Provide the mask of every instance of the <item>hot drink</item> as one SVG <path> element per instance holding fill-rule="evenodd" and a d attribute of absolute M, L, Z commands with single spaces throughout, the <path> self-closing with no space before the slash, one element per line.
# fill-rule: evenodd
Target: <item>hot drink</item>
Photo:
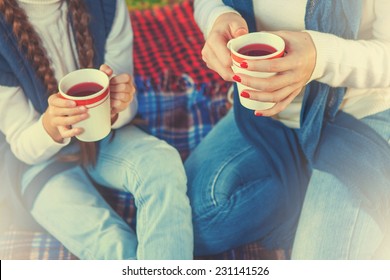
<path fill-rule="evenodd" d="M 65 75 L 60 81 L 58 86 L 61 97 L 68 100 L 73 100 L 76 105 L 85 107 L 88 111 L 88 118 L 81 120 L 71 127 L 84 129 L 82 133 L 75 136 L 78 140 L 86 142 L 92 142 L 101 140 L 109 134 L 111 130 L 111 117 L 110 94 L 110 81 L 108 76 L 105 72 L 92 68 L 86 68 L 73 71 Z"/>
<path fill-rule="evenodd" d="M 77 84 L 71 87 L 67 92 L 67 94 L 71 96 L 78 97 L 88 96 L 96 93 L 102 90 L 103 88 L 102 86 L 96 83 L 92 82 L 86 82 L 78 84 Z"/>
<path fill-rule="evenodd" d="M 283 57 L 285 49 L 285 43 L 282 37 L 275 34 L 266 32 L 252 32 L 229 40 L 226 45 L 230 52 L 232 63 L 231 68 L 236 76 L 232 78 L 236 81 L 237 88 L 239 92 L 243 92 L 245 90 L 258 90 L 240 82 L 242 75 L 246 75 L 252 77 L 266 79 L 277 74 L 274 72 L 254 70 L 257 65 L 261 65 L 260 60 L 271 60 Z M 242 105 L 248 109 L 253 110 L 265 110 L 273 107 L 276 103 L 260 101 L 248 98 L 243 95 L 239 95 L 239 100 Z"/>
<path fill-rule="evenodd" d="M 245 46 L 241 48 L 237 51 L 238 53 L 247 56 L 266 56 L 271 54 L 277 51 L 275 48 L 269 45 L 265 44 L 261 44 L 253 43 L 255 44 L 250 44 Z"/>

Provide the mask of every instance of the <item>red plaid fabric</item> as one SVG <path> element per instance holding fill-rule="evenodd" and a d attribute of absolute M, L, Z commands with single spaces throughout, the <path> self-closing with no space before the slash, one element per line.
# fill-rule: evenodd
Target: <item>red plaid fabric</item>
<path fill-rule="evenodd" d="M 204 43 L 203 36 L 193 19 L 192 1 L 188 0 L 172 6 L 144 11 L 136 11 L 131 14 L 131 19 L 135 36 L 134 48 L 135 76 L 139 102 L 139 117 L 145 121 L 145 129 L 154 135 L 165 140 L 172 145 L 177 148 L 184 160 L 214 126 L 226 113 L 230 106 L 227 101 L 226 94 L 231 84 L 225 82 L 215 73 L 207 68 L 201 59 L 200 53 Z M 12 228 L 7 232 L 0 234 L 0 259 L 77 259 L 62 244 L 49 234 L 41 232 L 23 232 Z M 288 255 L 282 250 L 268 251 L 261 246 L 261 242 L 256 242 L 221 254 L 207 257 L 202 259 L 285 259 Z M 133 199 L 130 194 L 109 189 L 97 187 L 108 202 L 129 225 L 135 228 L 135 208 Z"/>
<path fill-rule="evenodd" d="M 194 83 L 198 85 L 208 82 L 212 82 L 217 89 L 219 86 L 226 87 L 226 83 L 214 72 L 207 68 L 201 58 L 201 50 L 203 46 L 203 35 L 197 26 L 193 19 L 192 1 L 184 1 L 183 3 L 152 10 L 140 11 L 134 12 L 131 14 L 135 40 L 134 47 L 135 71 L 139 76 L 150 78 L 152 86 L 161 85 L 162 80 L 168 75 L 171 77 L 179 77 L 185 74 L 190 75 Z M 176 91 L 180 91 L 182 85 L 172 80 L 165 82 L 171 86 L 171 90 Z M 172 88 L 175 84 L 178 88 Z"/>

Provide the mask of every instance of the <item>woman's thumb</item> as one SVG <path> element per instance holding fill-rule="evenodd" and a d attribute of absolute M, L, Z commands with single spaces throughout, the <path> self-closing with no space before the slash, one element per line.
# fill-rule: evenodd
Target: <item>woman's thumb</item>
<path fill-rule="evenodd" d="M 246 23 L 243 19 L 242 22 L 236 21 L 230 23 L 230 30 L 231 34 L 233 37 L 234 38 L 244 35 L 248 33 L 248 28 Z"/>

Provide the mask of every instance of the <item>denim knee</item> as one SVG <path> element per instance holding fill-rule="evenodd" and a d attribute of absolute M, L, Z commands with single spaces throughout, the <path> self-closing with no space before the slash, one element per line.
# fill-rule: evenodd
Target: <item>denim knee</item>
<path fill-rule="evenodd" d="M 195 240 L 195 252 L 200 255 L 205 254 L 213 254 L 245 244 L 270 235 L 278 225 L 283 209 L 279 206 L 285 204 L 285 196 L 283 196 L 277 182 L 269 177 L 259 178 L 247 181 L 242 181 L 242 177 L 233 174 L 228 169 L 220 173 L 220 178 L 214 178 L 201 192 L 193 192 L 194 195 L 190 197 L 193 209 L 193 220 Z M 268 243 L 275 243 L 274 239 Z M 204 191 L 207 188 L 208 194 Z"/>
<path fill-rule="evenodd" d="M 165 177 L 169 176 L 173 178 L 179 178 L 186 181 L 186 178 L 182 160 L 178 151 L 173 147 L 167 144 L 163 145 L 150 150 L 150 160 L 148 164 L 148 168 L 153 169 L 156 174 L 163 175 Z"/>

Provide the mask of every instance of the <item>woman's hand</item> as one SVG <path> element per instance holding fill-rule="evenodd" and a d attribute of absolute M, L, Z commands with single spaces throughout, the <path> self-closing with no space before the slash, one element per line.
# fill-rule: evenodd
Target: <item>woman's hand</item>
<path fill-rule="evenodd" d="M 260 111 L 254 111 L 257 116 L 271 116 L 277 114 L 285 109 L 301 91 L 303 87 L 307 84 L 314 70 L 316 59 L 316 49 L 312 40 L 309 34 L 305 32 L 295 32 L 281 31 L 279 32 L 272 32 L 283 38 L 286 44 L 286 54 L 284 57 L 268 60 L 246 61 L 247 69 L 252 71 L 269 72 L 276 72 L 276 75 L 268 78 L 256 78 L 240 74 L 236 75 L 235 79 L 240 80 L 242 84 L 259 90 L 260 91 L 249 90 L 245 90 L 239 94 L 244 97 L 259 101 L 276 103 L 272 108 Z"/>
<path fill-rule="evenodd" d="M 48 107 L 44 114 L 42 119 L 44 128 L 55 142 L 62 143 L 64 138 L 68 138 L 79 135 L 83 132 L 83 128 L 72 128 L 73 125 L 79 122 L 88 118 L 87 108 L 84 106 L 76 106 L 76 102 L 74 101 L 61 98 L 59 93 L 53 94 L 48 98 Z"/>
<path fill-rule="evenodd" d="M 226 45 L 229 40 L 248 33 L 248 28 L 244 19 L 239 15 L 235 13 L 225 13 L 218 17 L 209 33 L 202 51 L 202 58 L 206 63 L 209 68 L 215 71 L 226 81 L 233 81 L 234 74 L 231 68 L 232 63 L 229 50 Z"/>
<path fill-rule="evenodd" d="M 132 101 L 134 97 L 135 92 L 136 92 L 132 77 L 128 74 L 121 74 L 111 78 L 110 81 L 111 115 L 112 123 L 114 123 L 118 115 L 118 113 L 126 109 Z M 100 68 L 100 70 L 107 74 L 110 77 L 113 73 L 113 71 L 108 65 L 104 64 Z"/>

